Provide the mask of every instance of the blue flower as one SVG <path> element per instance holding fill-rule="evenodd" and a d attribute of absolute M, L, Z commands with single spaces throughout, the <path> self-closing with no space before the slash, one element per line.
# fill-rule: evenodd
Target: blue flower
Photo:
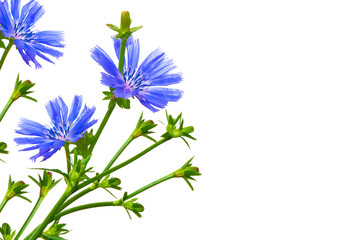
<path fill-rule="evenodd" d="M 63 41 L 63 33 L 58 31 L 37 31 L 33 30 L 34 24 L 41 18 L 44 13 L 43 7 L 36 1 L 32 0 L 25 4 L 20 11 L 21 0 L 11 0 L 11 8 L 9 5 L 8 0 L 0 2 L 0 30 L 5 37 L 15 41 L 14 43 L 23 59 L 27 64 L 31 61 L 35 64 L 36 68 L 40 68 L 41 66 L 36 59 L 36 56 L 53 63 L 46 55 L 49 55 L 53 57 L 58 58 L 64 54 L 59 51 L 54 49 L 54 47 L 64 47 L 64 45 L 60 42 Z"/>
<path fill-rule="evenodd" d="M 55 99 L 46 104 L 46 108 L 51 120 L 50 128 L 34 121 L 26 119 L 21 119 L 18 126 L 20 130 L 16 130 L 16 133 L 27 136 L 29 137 L 17 138 L 13 140 L 19 145 L 29 144 L 33 146 L 20 150 L 25 151 L 39 149 L 38 153 L 30 158 L 30 159 L 34 161 L 39 157 L 43 157 L 42 161 L 46 160 L 64 145 L 65 141 L 74 142 L 78 140 L 84 135 L 85 131 L 97 122 L 97 120 L 90 120 L 95 111 L 95 107 L 89 108 L 85 105 L 81 112 L 82 100 L 82 96 L 75 96 L 73 100 L 71 108 L 69 113 L 67 106 L 61 97 Z"/>
<path fill-rule="evenodd" d="M 181 90 L 163 87 L 166 86 L 178 83 L 183 79 L 180 73 L 171 73 L 176 67 L 171 59 L 167 58 L 164 52 L 159 49 L 154 50 L 138 67 L 140 50 L 139 41 L 130 37 L 127 41 L 125 58 L 122 75 L 116 65 L 107 54 L 104 50 L 97 46 L 92 51 L 92 58 L 106 71 L 102 73 L 101 83 L 114 89 L 113 93 L 115 97 L 127 99 L 135 96 L 143 105 L 152 111 L 155 112 L 166 107 L 169 102 L 176 102 L 181 98 L 183 93 Z M 114 40 L 114 46 L 116 55 L 119 59 L 120 52 L 121 40 Z"/>

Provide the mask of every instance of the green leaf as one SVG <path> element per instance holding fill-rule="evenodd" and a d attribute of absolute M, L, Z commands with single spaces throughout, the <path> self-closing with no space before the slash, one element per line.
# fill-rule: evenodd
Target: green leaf
<path fill-rule="evenodd" d="M 0 48 L 4 48 L 5 50 L 6 47 L 2 40 L 0 40 Z"/>
<path fill-rule="evenodd" d="M 106 24 L 106 26 L 107 26 L 112 30 L 117 31 L 115 32 L 120 32 L 120 30 L 116 25 L 110 24 Z"/>
<path fill-rule="evenodd" d="M 0 142 L 0 153 L 4 154 L 8 154 L 8 151 L 6 150 L 7 146 L 8 145 L 4 142 Z"/>

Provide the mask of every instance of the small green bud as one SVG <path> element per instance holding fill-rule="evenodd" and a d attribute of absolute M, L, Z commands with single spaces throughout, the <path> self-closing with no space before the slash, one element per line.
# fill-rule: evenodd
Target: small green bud
<path fill-rule="evenodd" d="M 130 17 L 130 13 L 127 11 L 123 11 L 121 14 L 120 30 L 122 34 L 123 33 L 130 32 L 130 26 L 132 21 Z"/>
<path fill-rule="evenodd" d="M 0 228 L 0 233 L 2 234 L 3 238 L 3 240 L 12 240 L 14 238 L 16 231 L 11 232 L 11 228 L 10 228 L 9 224 L 5 223 L 4 222 Z"/>
<path fill-rule="evenodd" d="M 21 97 L 23 97 L 33 101 L 37 102 L 37 100 L 33 98 L 28 96 L 31 93 L 33 93 L 33 91 L 28 91 L 36 84 L 34 83 L 33 83 L 29 80 L 27 80 L 23 81 L 19 80 L 19 75 L 18 73 L 17 77 L 13 93 L 12 92 L 11 98 L 15 101 Z"/>
<path fill-rule="evenodd" d="M 0 153 L 4 154 L 8 154 L 8 151 L 6 150 L 7 146 L 8 145 L 4 142 L 0 142 Z"/>
<path fill-rule="evenodd" d="M 6 193 L 5 198 L 8 200 L 12 199 L 14 197 L 19 197 L 27 201 L 32 202 L 27 198 L 22 195 L 28 192 L 22 191 L 30 185 L 26 184 L 22 181 L 15 182 L 11 180 L 11 176 L 9 176 L 8 189 Z"/>
<path fill-rule="evenodd" d="M 180 137 L 187 145 L 189 147 L 190 147 L 188 143 L 185 139 L 184 137 L 186 137 L 192 139 L 192 140 L 196 140 L 197 139 L 190 135 L 190 133 L 194 132 L 194 127 L 192 126 L 184 127 L 184 120 L 182 117 L 182 113 L 179 114 L 175 119 L 170 115 L 167 114 L 167 111 L 166 115 L 168 123 L 166 127 L 166 133 L 163 134 L 162 137 L 171 138 L 176 138 Z"/>
<path fill-rule="evenodd" d="M 131 219 L 130 215 L 128 211 L 130 210 L 131 211 L 137 216 L 140 218 L 142 217 L 140 213 L 144 211 L 144 206 L 142 204 L 134 202 L 138 199 L 137 198 L 133 198 L 135 199 L 132 199 L 123 203 L 122 204 L 122 205 L 128 213 L 130 218 Z"/>
<path fill-rule="evenodd" d="M 62 235 L 63 235 L 69 232 L 70 231 L 64 228 L 66 224 L 59 224 L 59 220 L 56 220 L 52 226 L 42 234 L 42 238 L 51 240 L 60 239 L 64 239 L 59 236 Z"/>
<path fill-rule="evenodd" d="M 118 186 L 121 184 L 121 180 L 118 178 L 114 177 L 109 179 L 109 175 L 103 179 L 100 183 L 99 186 L 106 189 L 107 188 L 111 188 L 119 190 L 121 190 L 121 187 Z"/>
<path fill-rule="evenodd" d="M 78 156 L 75 150 L 74 157 L 74 163 L 72 168 L 70 172 L 69 173 L 68 177 L 66 180 L 68 187 L 72 188 L 78 184 L 78 183 L 86 178 L 86 173 L 88 173 L 93 168 L 86 168 L 87 164 L 89 161 L 91 157 L 91 155 L 90 155 L 84 159 L 78 159 Z"/>
<path fill-rule="evenodd" d="M 142 136 L 146 137 L 155 142 L 157 141 L 155 140 L 149 136 L 148 135 L 152 133 L 151 129 L 155 128 L 157 126 L 152 120 L 148 120 L 146 121 L 142 118 L 143 114 L 142 112 L 138 121 L 135 129 L 132 134 L 132 135 L 134 139 L 140 136 Z"/>
<path fill-rule="evenodd" d="M 112 24 L 107 24 L 108 27 L 112 30 L 116 31 L 117 33 L 118 34 L 114 37 L 116 38 L 120 38 L 122 41 L 126 41 L 131 35 L 133 33 L 141 29 L 142 27 L 142 26 L 130 28 L 131 24 L 132 21 L 130 17 L 130 13 L 128 11 L 124 11 L 121 13 L 121 17 L 120 28 Z"/>
<path fill-rule="evenodd" d="M 28 177 L 33 180 L 40 188 L 40 195 L 44 197 L 48 194 L 48 192 L 61 180 L 56 181 L 53 179 L 52 178 L 52 173 L 44 170 L 43 172 L 43 176 L 42 178 L 39 174 L 38 176 L 39 180 L 37 180 L 31 176 Z"/>
<path fill-rule="evenodd" d="M 200 176 L 201 174 L 198 167 L 192 166 L 191 162 L 193 158 L 192 158 L 184 164 L 180 169 L 176 170 L 173 174 L 174 177 L 179 178 L 179 177 L 183 178 L 192 190 L 195 190 L 189 181 L 190 180 L 196 180 L 192 177 L 195 176 Z"/>

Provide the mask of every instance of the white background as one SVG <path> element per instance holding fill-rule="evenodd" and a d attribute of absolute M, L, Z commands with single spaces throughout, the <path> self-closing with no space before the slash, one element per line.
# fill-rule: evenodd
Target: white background
<path fill-rule="evenodd" d="M 104 25 L 110 23 L 119 25 L 120 11 L 129 10 L 135 26 L 145 26 L 134 36 L 140 39 L 142 60 L 155 48 L 160 47 L 173 59 L 183 74 L 185 80 L 177 86 L 186 92 L 182 100 L 169 105 L 168 111 L 175 115 L 182 111 L 186 124 L 194 126 L 198 141 L 191 141 L 191 151 L 179 139 L 169 142 L 114 174 L 121 178 L 124 190 L 131 192 L 150 182 L 171 172 L 195 155 L 194 162 L 203 174 L 194 184 L 195 192 L 191 191 L 181 179 L 170 180 L 139 195 L 139 202 L 146 206 L 142 219 L 129 220 L 125 211 L 120 208 L 95 209 L 76 213 L 61 219 L 72 231 L 67 235 L 68 239 L 227 239 L 261 240 L 266 239 L 348 239 L 359 239 L 360 209 L 359 179 L 360 103 L 359 65 L 360 61 L 359 1 L 308 0 L 298 1 L 133 1 L 106 0 L 98 1 L 41 0 L 47 12 L 37 25 L 40 30 L 64 30 L 66 41 L 65 55 L 53 64 L 42 62 L 43 69 L 36 70 L 25 65 L 16 50 L 12 49 L 0 75 L 0 103 L 4 106 L 17 74 L 36 83 L 34 96 L 39 100 L 38 104 L 22 99 L 14 104 L 0 126 L 1 141 L 8 141 L 11 155 L 2 157 L 8 164 L 0 164 L 1 194 L 5 193 L 8 175 L 30 182 L 26 175 L 34 173 L 28 167 L 56 167 L 65 169 L 64 151 L 59 152 L 46 162 L 32 163 L 29 159 L 35 152 L 16 152 L 19 148 L 11 141 L 20 116 L 44 123 L 48 121 L 44 106 L 47 101 L 61 95 L 69 105 L 74 94 L 82 94 L 86 103 L 97 106 L 96 118 L 101 119 L 106 110 L 106 103 L 102 101 L 101 90 L 107 90 L 99 83 L 101 69 L 90 57 L 90 49 L 98 44 L 114 57 L 110 36 L 114 33 Z M 96 170 L 100 171 L 129 135 L 142 110 L 147 119 L 166 120 L 164 111 L 153 114 L 133 99 L 131 111 L 116 109 L 95 150 L 92 160 Z M 0 222 L 9 222 L 14 229 L 19 229 L 30 211 L 31 205 L 19 199 L 11 200 L 0 216 Z M 43 219 L 64 188 L 63 183 L 50 193 L 26 233 Z M 132 143 L 118 161 L 125 160 L 150 144 L 145 138 Z M 110 196 L 99 189 L 76 204 L 112 200 Z M 28 196 L 35 202 L 38 190 L 32 183 Z M 157 137 L 164 131 L 160 123 Z"/>

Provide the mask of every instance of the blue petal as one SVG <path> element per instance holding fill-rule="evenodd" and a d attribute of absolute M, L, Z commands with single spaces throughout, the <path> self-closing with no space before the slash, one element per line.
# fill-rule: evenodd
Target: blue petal
<path fill-rule="evenodd" d="M 31 29 L 38 20 L 42 17 L 45 12 L 42 6 L 37 2 L 33 0 L 31 0 L 31 1 L 24 5 L 21 11 L 21 13 L 19 21 L 18 28 L 22 30 L 27 29 L 27 30 Z"/>
<path fill-rule="evenodd" d="M 15 24 L 17 24 L 19 19 L 20 9 L 21 0 L 11 0 L 11 13 L 13 17 Z"/>
<path fill-rule="evenodd" d="M 141 103 L 148 108 L 154 112 L 153 109 L 149 108 L 149 105 L 156 107 L 161 109 L 166 107 L 169 101 L 174 102 L 175 102 L 179 100 L 182 97 L 183 93 L 181 90 L 175 89 L 154 87 L 148 89 L 140 94 L 136 96 L 139 100 L 142 99 Z"/>
<path fill-rule="evenodd" d="M 82 100 L 82 96 L 75 96 L 73 100 L 70 112 L 68 119 L 69 124 L 72 125 L 76 118 L 79 116 L 82 104 L 83 98 Z"/>
<path fill-rule="evenodd" d="M 34 121 L 22 118 L 18 126 L 21 129 L 17 130 L 15 132 L 23 135 L 36 136 L 43 137 L 47 130 L 46 127 Z"/>
<path fill-rule="evenodd" d="M 120 72 L 114 63 L 104 50 L 97 46 L 93 49 L 92 48 L 92 53 L 91 55 L 94 60 L 101 66 L 102 66 L 105 71 L 110 75 L 116 78 L 118 78 L 122 80 L 123 82 L 123 78 Z"/>
<path fill-rule="evenodd" d="M 14 30 L 12 19 L 10 13 L 9 5 L 7 1 L 7 0 L 3 1 L 5 2 L 0 2 L 0 23 L 3 35 L 7 37 L 11 37 L 15 33 Z"/>

